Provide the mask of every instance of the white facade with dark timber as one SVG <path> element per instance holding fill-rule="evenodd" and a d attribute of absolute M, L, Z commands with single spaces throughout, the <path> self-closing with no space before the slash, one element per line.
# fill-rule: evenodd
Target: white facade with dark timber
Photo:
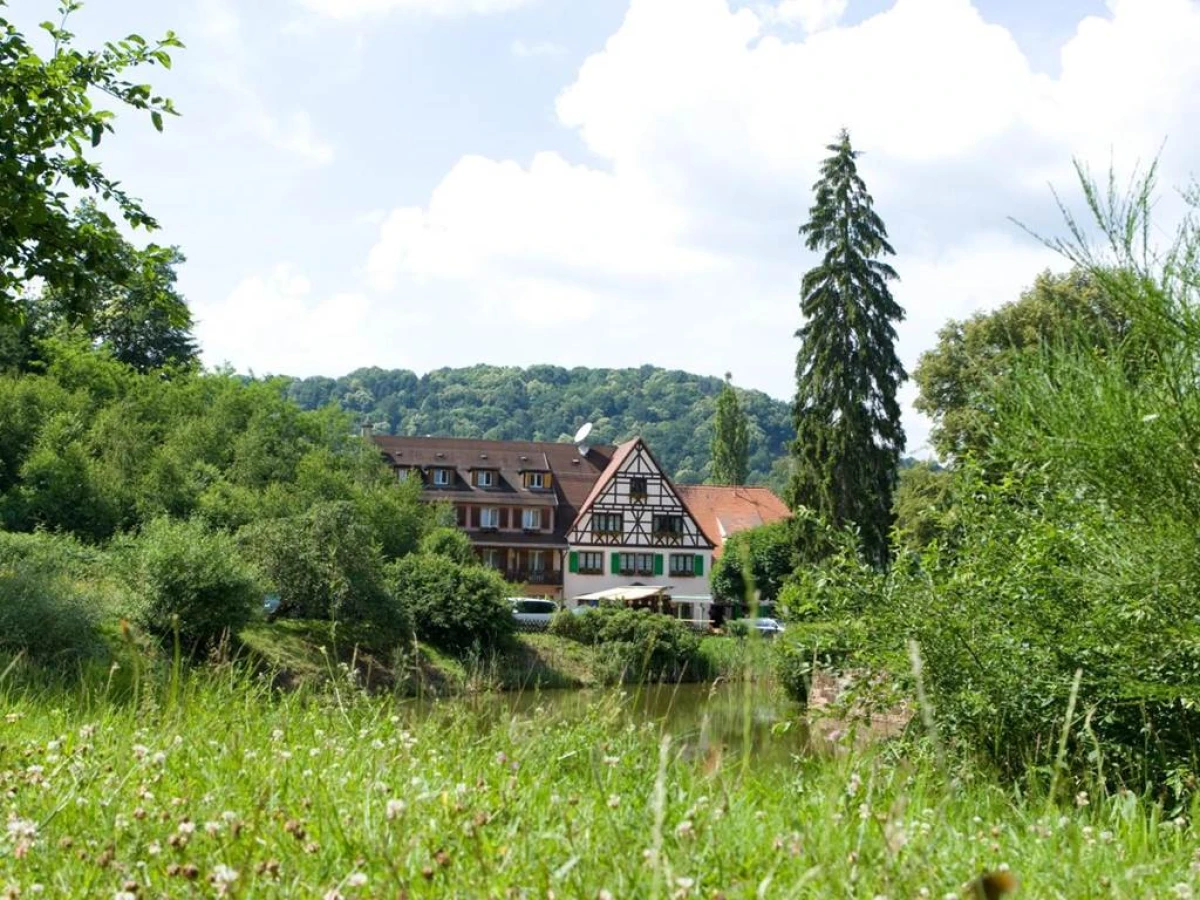
<path fill-rule="evenodd" d="M 569 600 L 599 591 L 628 586 L 668 586 L 675 607 L 680 617 L 706 622 L 711 598 L 709 576 L 715 547 L 640 437 L 618 447 L 567 532 L 568 556 L 563 595 Z"/>

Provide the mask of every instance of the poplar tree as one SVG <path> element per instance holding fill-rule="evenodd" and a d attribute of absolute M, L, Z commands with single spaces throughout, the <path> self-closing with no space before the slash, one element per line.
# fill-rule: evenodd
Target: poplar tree
<path fill-rule="evenodd" d="M 865 557 L 882 566 L 888 561 L 888 535 L 892 522 L 892 495 L 896 484 L 898 465 L 905 441 L 896 394 L 906 374 L 895 352 L 895 326 L 905 315 L 889 292 L 888 283 L 899 276 L 881 257 L 895 255 L 884 225 L 858 172 L 848 132 L 843 128 L 822 167 L 808 221 L 798 229 L 808 250 L 824 253 L 819 263 L 803 275 L 800 304 L 805 321 L 796 334 L 801 343 L 796 362 L 797 390 L 792 413 L 797 435 L 793 448 L 795 468 L 787 498 L 792 507 L 807 506 L 835 526 L 857 525 Z"/>
<path fill-rule="evenodd" d="M 711 446 L 712 466 L 712 479 L 713 484 L 742 485 L 746 483 L 749 473 L 749 451 L 748 424 L 746 415 L 742 410 L 731 382 L 731 374 L 727 373 L 725 385 L 717 399 Z"/>

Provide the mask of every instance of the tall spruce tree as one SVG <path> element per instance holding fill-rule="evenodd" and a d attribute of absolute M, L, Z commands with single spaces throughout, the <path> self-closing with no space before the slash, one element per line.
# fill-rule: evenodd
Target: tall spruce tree
<path fill-rule="evenodd" d="M 712 464 L 712 484 L 744 485 L 749 475 L 749 449 L 748 424 L 746 415 L 742 410 L 731 382 L 731 374 L 726 373 L 726 382 L 716 402 L 711 448 Z"/>
<path fill-rule="evenodd" d="M 865 557 L 880 565 L 886 565 L 898 463 L 905 441 L 896 394 L 906 374 L 895 352 L 895 325 L 905 314 L 892 297 L 887 282 L 899 276 L 881 257 L 894 254 L 883 223 L 860 176 L 848 132 L 842 130 L 823 164 L 808 222 L 798 229 L 809 251 L 825 251 L 820 263 L 803 275 L 801 307 L 806 323 L 795 333 L 801 342 L 796 364 L 797 390 L 792 412 L 797 435 L 793 450 L 796 465 L 789 491 L 789 504 L 811 508 L 835 526 L 854 524 L 860 529 Z"/>

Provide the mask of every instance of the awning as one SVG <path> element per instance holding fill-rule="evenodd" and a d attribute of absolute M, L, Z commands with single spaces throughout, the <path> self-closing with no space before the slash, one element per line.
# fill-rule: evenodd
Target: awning
<path fill-rule="evenodd" d="M 574 600 L 597 601 L 611 600 L 624 601 L 637 601 L 661 595 L 670 591 L 672 586 L 629 586 L 612 588 L 575 597 Z"/>

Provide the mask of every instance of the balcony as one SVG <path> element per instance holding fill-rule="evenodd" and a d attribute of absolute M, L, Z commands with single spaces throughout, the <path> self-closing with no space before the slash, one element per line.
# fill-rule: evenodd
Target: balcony
<path fill-rule="evenodd" d="M 541 585 L 552 585 L 557 586 L 562 585 L 562 571 L 544 569 L 540 570 L 522 569 L 512 568 L 514 569 L 502 569 L 498 570 L 507 581 L 518 584 Z"/>

